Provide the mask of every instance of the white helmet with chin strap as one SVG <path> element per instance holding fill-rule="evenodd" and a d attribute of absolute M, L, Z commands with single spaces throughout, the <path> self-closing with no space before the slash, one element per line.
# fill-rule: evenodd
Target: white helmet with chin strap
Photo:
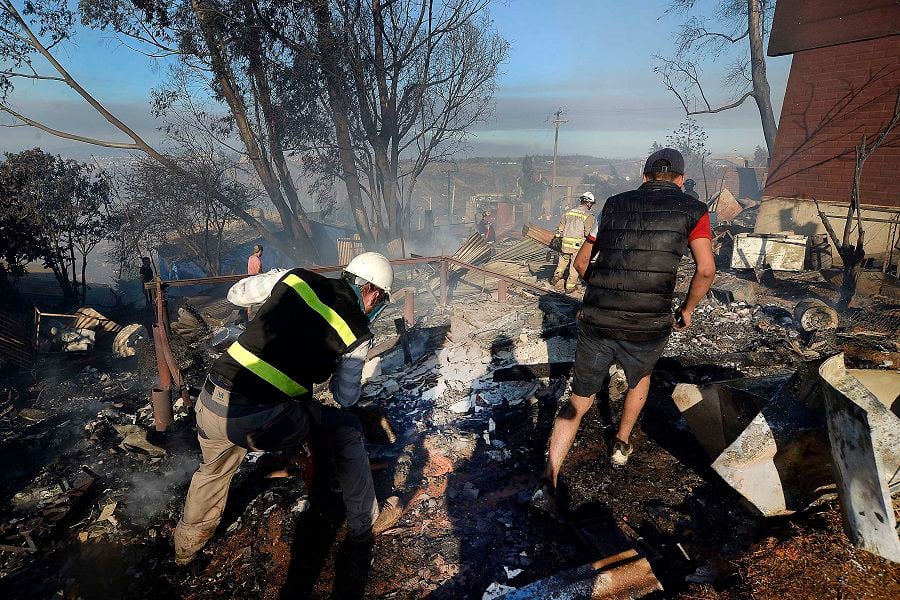
<path fill-rule="evenodd" d="M 352 259 L 348 265 L 344 268 L 344 272 L 355 276 L 364 281 L 357 284 L 362 286 L 366 282 L 371 283 L 388 294 L 390 293 L 394 275 L 392 266 L 386 257 L 379 253 L 375 252 L 365 252 Z"/>
<path fill-rule="evenodd" d="M 585 191 L 580 197 L 581 201 L 584 202 L 588 202 L 592 204 L 596 203 L 595 202 L 595 199 L 593 193 L 589 191 Z"/>

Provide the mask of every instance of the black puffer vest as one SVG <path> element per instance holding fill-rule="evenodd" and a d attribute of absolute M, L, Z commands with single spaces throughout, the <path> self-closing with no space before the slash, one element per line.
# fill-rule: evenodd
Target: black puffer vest
<path fill-rule="evenodd" d="M 579 318 L 594 328 L 599 336 L 626 341 L 645 341 L 656 340 L 669 334 L 673 324 L 671 302 L 675 286 L 678 265 L 688 245 L 688 236 L 707 210 L 706 205 L 685 194 L 673 183 L 656 181 L 643 183 L 640 188 L 611 197 L 606 202 L 599 223 L 599 231 L 594 245 L 595 255 L 588 278 L 588 284 Z"/>
<path fill-rule="evenodd" d="M 372 338 L 368 321 L 353 290 L 344 280 L 327 278 L 304 269 L 293 269 L 285 274 L 274 287 L 270 296 L 231 347 L 216 360 L 211 369 L 212 373 L 229 382 L 232 391 L 258 403 L 271 403 L 309 396 L 314 384 L 323 382 L 334 373 L 341 357 L 361 343 Z"/>

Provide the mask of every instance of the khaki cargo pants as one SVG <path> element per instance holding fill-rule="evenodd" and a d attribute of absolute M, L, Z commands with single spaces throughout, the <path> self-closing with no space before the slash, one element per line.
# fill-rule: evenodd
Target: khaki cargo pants
<path fill-rule="evenodd" d="M 192 478 L 183 512 L 174 534 L 176 557 L 190 556 L 200 550 L 213 535 L 221 519 L 232 479 L 250 448 L 264 450 L 299 448 L 310 431 L 313 436 L 323 435 L 335 461 L 335 475 L 342 488 L 350 535 L 360 535 L 370 530 L 379 513 L 368 457 L 365 448 L 359 420 L 349 412 L 309 401 L 305 411 L 299 402 L 279 403 L 251 413 L 242 412 L 243 406 L 229 406 L 230 392 L 216 385 L 211 392 L 203 389 L 195 410 L 203 461 Z M 309 415 L 315 422 L 309 424 Z M 242 442 L 245 447 L 234 442 Z"/>
<path fill-rule="evenodd" d="M 570 291 L 575 289 L 579 280 L 579 276 L 574 267 L 574 260 L 577 254 L 577 252 L 573 254 L 560 253 L 559 256 L 557 268 L 554 274 L 554 279 L 562 279 L 567 268 L 568 270 L 568 275 L 565 282 L 566 290 Z"/>

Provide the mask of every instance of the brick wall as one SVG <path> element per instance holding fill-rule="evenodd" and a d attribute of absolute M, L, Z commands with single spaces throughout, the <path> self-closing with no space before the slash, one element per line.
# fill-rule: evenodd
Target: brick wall
<path fill-rule="evenodd" d="M 891 117 L 900 83 L 900 34 L 882 38 L 799 52 L 794 55 L 769 174 L 764 193 L 764 197 L 809 198 L 838 202 L 848 202 L 854 167 L 854 148 L 864 133 L 871 139 Z M 861 199 L 864 204 L 900 207 L 900 187 L 896 178 L 900 169 L 900 131 L 899 127 L 894 130 L 884 146 L 866 161 L 861 184 Z"/>

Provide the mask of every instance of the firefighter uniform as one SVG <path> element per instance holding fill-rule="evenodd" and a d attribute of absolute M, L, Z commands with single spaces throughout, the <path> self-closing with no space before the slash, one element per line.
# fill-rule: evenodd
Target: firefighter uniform
<path fill-rule="evenodd" d="M 561 238 L 561 250 L 558 265 L 553 277 L 555 282 L 562 279 L 567 268 L 568 274 L 565 284 L 566 290 L 571 291 L 575 289 L 578 281 L 578 274 L 573 265 L 574 259 L 594 225 L 594 218 L 589 207 L 581 203 L 578 207 L 568 210 L 563 216 L 558 225 L 557 232 Z"/>
<path fill-rule="evenodd" d="M 357 292 L 344 280 L 327 278 L 304 269 L 288 270 L 272 288 L 272 294 L 237 340 L 214 363 L 197 405 L 196 416 L 203 461 L 192 479 L 182 516 L 175 531 L 176 559 L 191 557 L 211 538 L 222 517 L 230 483 L 248 450 L 274 450 L 299 448 L 311 432 L 324 434 L 334 457 L 336 477 L 342 488 L 351 535 L 362 534 L 371 529 L 379 511 L 359 420 L 349 412 L 315 403 L 311 393 L 314 384 L 326 381 L 337 369 L 341 358 L 373 338 Z"/>

